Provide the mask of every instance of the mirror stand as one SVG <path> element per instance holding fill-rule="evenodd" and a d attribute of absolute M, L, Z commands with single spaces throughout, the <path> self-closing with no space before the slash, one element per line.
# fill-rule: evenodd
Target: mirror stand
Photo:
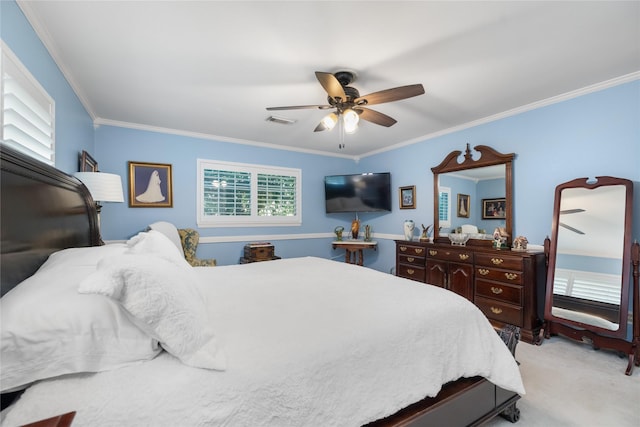
<path fill-rule="evenodd" d="M 594 349 L 609 349 L 628 355 L 628 363 L 625 373 L 630 376 L 635 366 L 640 366 L 640 245 L 636 242 L 631 244 L 633 183 L 629 180 L 611 177 L 597 177 L 593 180 L 581 178 L 556 186 L 551 242 L 545 241 L 545 251 L 548 255 L 548 268 L 544 317 L 544 337 L 548 339 L 553 335 L 560 335 L 579 341 L 590 343 Z"/>

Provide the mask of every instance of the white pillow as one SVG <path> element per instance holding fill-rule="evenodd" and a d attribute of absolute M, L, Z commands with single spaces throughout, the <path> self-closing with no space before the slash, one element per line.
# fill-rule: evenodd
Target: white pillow
<path fill-rule="evenodd" d="M 126 246 L 107 245 L 98 247 L 68 249 L 52 254 L 47 262 L 35 274 L 18 285 L 0 299 L 1 324 L 0 347 L 1 354 L 0 387 L 2 392 L 25 387 L 35 381 L 70 373 L 104 371 L 139 362 L 152 359 L 161 351 L 158 341 L 151 337 L 134 324 L 124 310 L 114 301 L 95 295 L 81 295 L 76 291 L 82 280 L 95 271 L 97 260 L 126 251 Z"/>
<path fill-rule="evenodd" d="M 184 364 L 195 367 L 220 370 L 226 370 L 226 360 L 225 355 L 218 345 L 210 324 L 204 300 L 197 287 L 195 274 L 190 266 L 184 267 L 163 260 L 154 254 L 126 254 L 105 259 L 99 263 L 97 271 L 80 283 L 79 292 L 105 295 L 118 301 L 132 317 L 138 326 L 144 330 L 151 336 L 159 340 L 163 348 L 181 360 Z"/>
<path fill-rule="evenodd" d="M 128 246 L 124 243 L 115 243 L 106 245 L 90 247 L 70 248 L 62 250 L 52 253 L 38 271 L 62 267 L 65 268 L 69 266 L 77 267 L 86 266 L 95 268 L 100 260 L 107 257 L 123 254 L 128 250 Z"/>
<path fill-rule="evenodd" d="M 181 254 L 172 242 L 165 235 L 158 231 L 154 230 L 150 230 L 146 232 L 141 232 L 131 238 L 127 241 L 128 253 L 135 254 L 151 254 L 159 256 L 176 264 L 182 267 L 190 267 L 183 254 Z"/>
<path fill-rule="evenodd" d="M 184 248 L 183 248 L 179 233 L 177 229 L 174 224 L 164 221 L 160 221 L 149 225 L 149 229 L 155 230 L 163 234 L 178 248 L 180 253 L 183 258 L 184 256 Z"/>

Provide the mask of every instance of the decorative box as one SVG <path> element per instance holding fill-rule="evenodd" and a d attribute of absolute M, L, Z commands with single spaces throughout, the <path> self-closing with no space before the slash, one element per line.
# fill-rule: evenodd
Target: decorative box
<path fill-rule="evenodd" d="M 268 242 L 253 242 L 245 245 L 244 250 L 244 257 L 240 259 L 242 264 L 246 263 L 272 260 L 276 259 L 280 259 L 280 257 L 277 257 L 274 252 L 274 245 Z"/>

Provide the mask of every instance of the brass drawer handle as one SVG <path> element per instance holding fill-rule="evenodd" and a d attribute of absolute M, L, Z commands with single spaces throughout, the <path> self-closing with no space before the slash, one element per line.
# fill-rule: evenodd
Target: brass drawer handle
<path fill-rule="evenodd" d="M 502 259 L 496 258 L 492 258 L 491 260 L 494 265 L 499 265 L 503 263 L 505 261 Z"/>
<path fill-rule="evenodd" d="M 438 251 L 436 250 L 429 250 L 429 254 L 432 256 L 434 256 L 438 254 Z"/>
<path fill-rule="evenodd" d="M 492 313 L 496 314 L 500 314 L 502 313 L 502 309 L 491 306 L 493 307 L 490 308 Z"/>
<path fill-rule="evenodd" d="M 478 268 L 478 272 L 482 275 L 488 275 L 490 271 L 491 270 L 485 269 L 480 268 L 479 270 Z"/>
<path fill-rule="evenodd" d="M 422 248 L 414 248 L 415 253 L 417 254 L 421 254 L 423 250 Z"/>
<path fill-rule="evenodd" d="M 510 280 L 513 280 L 517 278 L 518 276 L 517 274 L 513 273 L 505 273 L 505 277 Z"/>
<path fill-rule="evenodd" d="M 400 250 L 403 252 L 405 252 L 407 249 L 408 248 L 404 246 L 400 246 Z"/>
<path fill-rule="evenodd" d="M 407 257 L 407 261 L 410 262 L 414 262 L 415 258 L 413 257 Z"/>
<path fill-rule="evenodd" d="M 492 292 L 493 293 L 497 295 L 501 294 L 503 291 L 503 289 L 498 287 L 492 287 L 490 288 Z"/>
<path fill-rule="evenodd" d="M 413 275 L 415 271 L 416 270 L 411 269 L 407 269 L 407 273 L 410 275 Z"/>
<path fill-rule="evenodd" d="M 467 260 L 469 257 L 469 255 L 467 254 L 459 254 L 459 258 L 462 260 Z"/>

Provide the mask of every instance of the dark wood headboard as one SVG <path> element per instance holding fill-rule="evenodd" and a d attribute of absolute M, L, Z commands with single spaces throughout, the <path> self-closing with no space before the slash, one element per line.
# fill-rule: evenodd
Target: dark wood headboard
<path fill-rule="evenodd" d="M 20 153 L 3 143 L 0 143 L 1 174 L 0 179 L 0 257 L 1 295 L 5 294 L 23 280 L 32 275 L 53 252 L 70 247 L 83 247 L 100 245 L 100 240 L 95 205 L 88 190 L 79 180 L 52 167 Z"/>

